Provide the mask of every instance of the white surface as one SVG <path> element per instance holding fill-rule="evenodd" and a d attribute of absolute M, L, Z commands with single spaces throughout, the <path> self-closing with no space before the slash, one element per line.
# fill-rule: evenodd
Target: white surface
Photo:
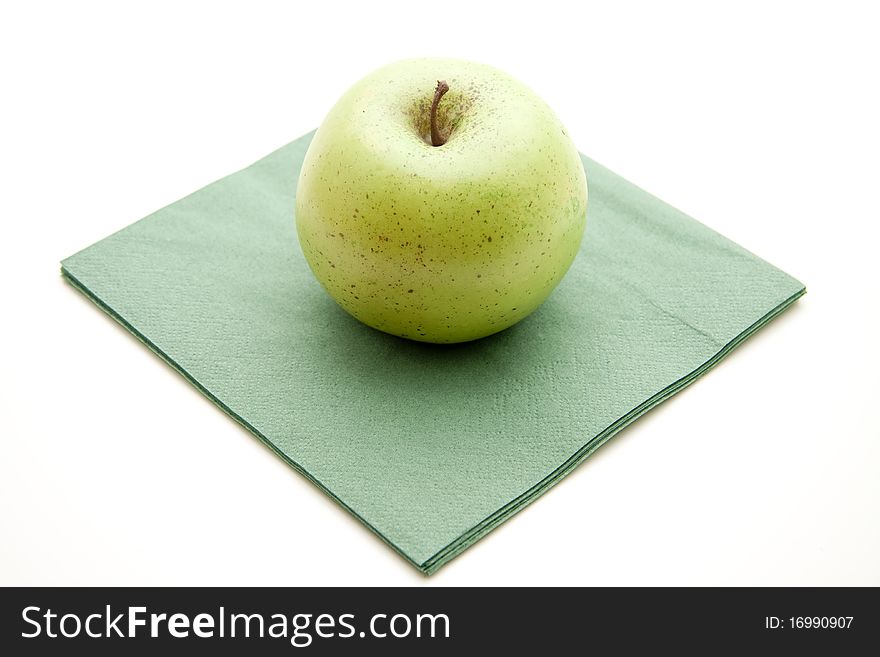
<path fill-rule="evenodd" d="M 0 584 L 799 584 L 880 584 L 880 422 L 878 418 L 878 181 L 880 177 L 876 16 L 838 2 L 821 11 L 802 3 L 737 5 L 723 14 L 700 3 L 606 3 L 605 7 L 545 1 L 492 9 L 475 2 L 370 3 L 145 3 L 138 11 L 115 3 L 28 3 L 0 10 L 0 207 L 4 320 L 0 324 Z M 557 110 L 583 152 L 806 282 L 809 294 L 704 378 L 624 431 L 544 497 L 430 578 L 424 578 L 59 278 L 59 260 L 312 129 L 351 82 L 393 59 L 428 54 L 460 56 L 497 65 L 529 83 Z"/>

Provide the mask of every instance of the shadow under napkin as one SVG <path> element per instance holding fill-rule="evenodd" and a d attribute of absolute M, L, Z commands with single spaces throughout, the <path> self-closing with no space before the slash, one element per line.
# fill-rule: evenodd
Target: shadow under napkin
<path fill-rule="evenodd" d="M 502 333 L 471 343 L 444 346 L 411 342 L 369 329 L 340 310 L 314 280 L 297 245 L 294 216 L 294 186 L 311 134 L 276 151 L 245 170 L 222 179 L 63 261 L 64 276 L 170 363 L 213 400 L 349 510 L 422 571 L 430 573 L 544 491 L 619 429 L 703 373 L 739 342 L 805 292 L 801 283 L 584 157 L 590 188 L 587 230 L 580 254 L 562 284 L 536 313 Z"/>

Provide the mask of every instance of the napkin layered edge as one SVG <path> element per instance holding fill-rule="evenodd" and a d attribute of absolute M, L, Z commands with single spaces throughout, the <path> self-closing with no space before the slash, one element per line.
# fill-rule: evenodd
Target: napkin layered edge
<path fill-rule="evenodd" d="M 807 291 L 803 287 L 773 308 L 726 344 L 710 358 L 698 367 L 649 398 L 618 419 L 590 440 L 555 470 L 542 480 L 440 550 L 418 567 L 429 576 L 508 519 L 545 493 L 612 437 L 644 414 L 697 380 L 720 362 L 745 340 L 789 307 Z"/>

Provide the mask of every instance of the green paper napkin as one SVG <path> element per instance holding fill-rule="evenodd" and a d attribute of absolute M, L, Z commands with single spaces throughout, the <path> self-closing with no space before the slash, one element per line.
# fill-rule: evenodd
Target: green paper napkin
<path fill-rule="evenodd" d="M 311 133 L 63 261 L 64 276 L 284 459 L 362 521 L 419 569 L 429 574 L 547 490 L 613 434 L 705 372 L 743 340 L 805 292 L 803 284 L 584 157 L 590 192 L 587 228 L 581 251 L 561 285 L 537 312 L 509 330 L 473 343 L 441 346 L 406 341 L 366 328 L 337 307 L 313 278 L 297 244 L 294 215 L 296 181 Z"/>

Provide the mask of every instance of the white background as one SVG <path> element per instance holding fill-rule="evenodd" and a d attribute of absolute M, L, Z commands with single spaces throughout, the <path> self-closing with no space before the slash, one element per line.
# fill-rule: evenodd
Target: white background
<path fill-rule="evenodd" d="M 877 19 L 866 4 L 734 3 L 724 12 L 702 3 L 509 3 L 445 2 L 179 3 L 25 3 L 0 10 L 0 278 L 3 292 L 0 349 L 0 584 L 405 584 L 650 584 L 880 584 L 880 422 L 878 418 L 878 183 L 880 176 Z M 402 57 L 447 54 L 492 63 L 527 82 L 556 109 L 583 152 L 806 282 L 810 293 L 701 380 L 624 431 L 549 493 L 433 576 L 426 579 L 60 279 L 58 261 L 141 217 L 253 161 L 313 128 L 348 86 L 374 68 Z"/>

